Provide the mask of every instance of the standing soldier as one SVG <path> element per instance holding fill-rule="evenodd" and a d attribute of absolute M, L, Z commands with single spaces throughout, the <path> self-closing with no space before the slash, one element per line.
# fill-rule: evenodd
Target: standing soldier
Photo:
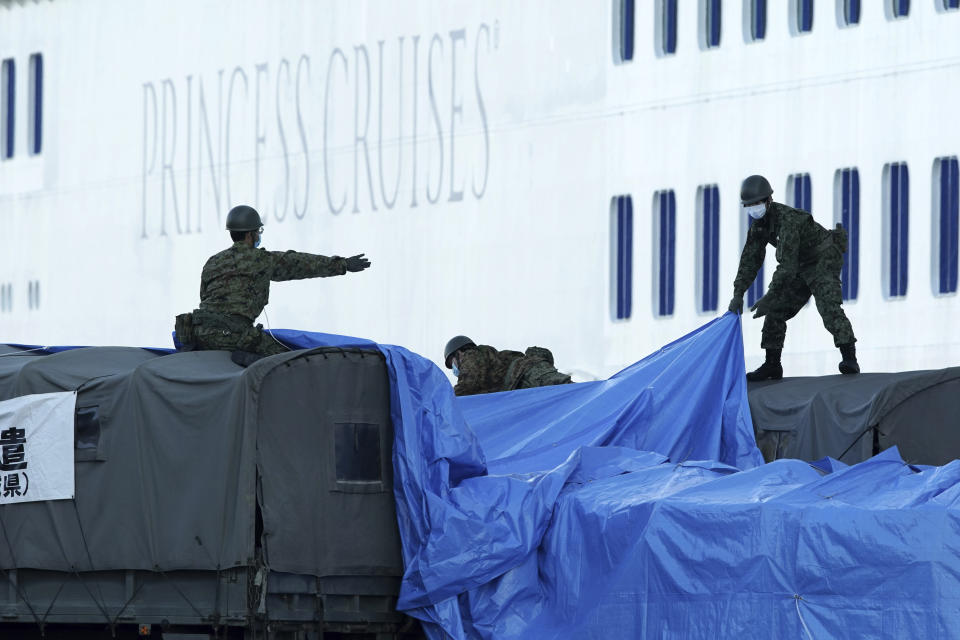
<path fill-rule="evenodd" d="M 255 209 L 244 204 L 231 209 L 227 216 L 226 227 L 233 241 L 233 245 L 209 258 L 202 271 L 200 289 L 200 306 L 193 313 L 178 316 L 176 326 L 179 342 L 192 343 L 195 348 L 247 352 L 234 360 L 245 365 L 261 356 L 282 353 L 288 349 L 253 323 L 268 302 L 270 282 L 343 275 L 348 271 L 358 272 L 370 267 L 370 262 L 361 254 L 349 258 L 333 257 L 290 251 L 269 251 L 259 248 L 264 223 Z"/>
<path fill-rule="evenodd" d="M 553 356 L 549 349 L 534 346 L 528 347 L 525 353 L 509 350 L 500 351 L 488 345 L 477 345 L 468 337 L 460 335 L 450 339 L 445 348 L 445 366 L 452 369 L 458 381 L 454 388 L 455 395 L 462 396 L 571 383 L 571 377 L 558 371 L 554 365 Z"/>
<path fill-rule="evenodd" d="M 812 293 L 825 327 L 832 335 L 842 357 L 839 367 L 841 374 L 860 373 L 855 351 L 856 340 L 851 325 L 842 308 L 840 273 L 848 235 L 839 223 L 834 231 L 827 230 L 815 221 L 810 213 L 772 201 L 772 187 L 762 175 L 751 175 L 743 181 L 741 191 L 742 210 L 753 219 L 742 253 L 729 310 L 734 313 L 742 313 L 744 294 L 755 278 L 763 262 L 768 242 L 775 247 L 778 264 L 767 293 L 751 307 L 755 318 L 765 316 L 761 346 L 766 350 L 766 360 L 758 369 L 747 374 L 747 380 L 754 381 L 783 378 L 781 356 L 786 330 L 786 322 L 800 311 Z"/>

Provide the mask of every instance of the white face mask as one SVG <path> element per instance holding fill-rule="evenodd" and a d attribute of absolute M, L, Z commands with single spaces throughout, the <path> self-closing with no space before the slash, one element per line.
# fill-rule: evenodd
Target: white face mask
<path fill-rule="evenodd" d="M 750 216 L 752 219 L 758 220 L 764 216 L 766 212 L 766 203 L 761 202 L 753 205 L 741 205 L 743 212 Z"/>

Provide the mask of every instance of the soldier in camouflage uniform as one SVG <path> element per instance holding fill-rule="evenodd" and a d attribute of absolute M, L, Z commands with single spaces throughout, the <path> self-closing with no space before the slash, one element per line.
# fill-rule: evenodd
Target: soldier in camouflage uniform
<path fill-rule="evenodd" d="M 761 346 L 766 350 L 766 359 L 762 366 L 747 375 L 748 380 L 755 381 L 782 378 L 781 355 L 785 337 L 787 320 L 796 315 L 812 294 L 825 327 L 832 335 L 842 357 L 838 370 L 845 374 L 860 373 L 855 351 L 855 338 L 851 324 L 843 311 L 840 275 L 848 235 L 839 223 L 832 232 L 819 225 L 808 212 L 792 208 L 772 201 L 773 190 L 764 176 L 754 175 L 744 180 L 741 191 L 741 200 L 744 211 L 753 218 L 741 256 L 729 310 L 734 313 L 742 313 L 744 294 L 754 280 L 763 262 L 768 242 L 775 247 L 778 264 L 767 293 L 751 307 L 755 318 L 765 316 Z"/>
<path fill-rule="evenodd" d="M 371 265 L 362 254 L 348 258 L 334 257 L 291 251 L 269 251 L 259 248 L 263 224 L 256 210 L 242 204 L 232 209 L 227 216 L 226 227 L 234 241 L 233 245 L 209 258 L 202 271 L 200 290 L 200 306 L 192 313 L 193 343 L 197 349 L 228 350 L 262 356 L 282 353 L 288 349 L 253 323 L 268 302 L 270 282 L 341 275 L 366 269 Z M 241 357 L 242 365 L 256 358 Z"/>
<path fill-rule="evenodd" d="M 461 396 L 571 383 L 570 376 L 559 372 L 555 367 L 552 353 L 547 349 L 540 347 L 529 347 L 525 353 L 509 350 L 500 351 L 488 345 L 477 345 L 467 336 L 456 336 L 449 341 L 445 349 L 445 365 L 452 369 L 458 381 L 454 388 L 455 394 Z"/>

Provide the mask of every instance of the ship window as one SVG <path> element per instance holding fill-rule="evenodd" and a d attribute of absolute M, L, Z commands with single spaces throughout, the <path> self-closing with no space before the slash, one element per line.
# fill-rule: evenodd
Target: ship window
<path fill-rule="evenodd" d="M 36 155 L 40 153 L 42 148 L 42 117 L 43 95 L 43 59 L 41 54 L 36 53 L 30 56 L 30 85 L 29 89 L 30 107 L 28 111 L 30 122 L 29 130 L 30 134 L 29 149 L 31 154 Z"/>
<path fill-rule="evenodd" d="M 0 311 L 5 313 L 11 311 L 12 303 L 12 293 L 11 289 L 12 285 L 5 283 L 0 285 Z"/>
<path fill-rule="evenodd" d="M 40 305 L 40 285 L 39 281 L 30 281 L 28 284 L 28 309 L 38 309 Z"/>
<path fill-rule="evenodd" d="M 889 163 L 884 167 L 883 180 L 883 206 L 884 210 L 883 223 L 883 281 L 886 297 L 891 298 L 904 297 L 907 291 L 908 269 L 909 192 L 909 176 L 907 164 L 902 162 Z"/>
<path fill-rule="evenodd" d="M 942 0 L 942 6 L 944 10 L 953 10 L 960 9 L 960 0 Z"/>
<path fill-rule="evenodd" d="M 891 15 L 894 19 L 908 17 L 910 9 L 910 0 L 889 0 L 889 4 Z"/>
<path fill-rule="evenodd" d="M 701 44 L 702 48 L 706 49 L 719 47 L 721 42 L 722 16 L 722 4 L 721 0 L 701 0 L 701 11 L 703 31 L 703 36 Z"/>
<path fill-rule="evenodd" d="M 628 195 L 622 195 L 613 198 L 611 203 L 612 251 L 611 288 L 612 296 L 611 305 L 613 318 L 617 320 L 629 319 L 632 311 L 632 270 L 633 220 L 632 197 Z"/>
<path fill-rule="evenodd" d="M 787 190 L 787 199 L 794 208 L 800 209 L 809 212 L 812 206 L 812 196 L 810 175 L 806 172 L 801 174 L 794 174 L 788 177 Z"/>
<path fill-rule="evenodd" d="M 663 190 L 655 193 L 654 199 L 653 232 L 654 278 L 653 288 L 655 293 L 654 306 L 656 316 L 663 317 L 674 315 L 675 290 L 676 200 L 674 190 Z"/>
<path fill-rule="evenodd" d="M 791 0 L 792 7 L 791 16 L 791 29 L 795 36 L 813 31 L 814 13 L 814 4 L 813 0 Z"/>
<path fill-rule="evenodd" d="M 657 28 L 656 38 L 658 55 L 668 55 L 675 54 L 677 46 L 677 0 L 657 0 L 656 6 L 655 21 Z"/>
<path fill-rule="evenodd" d="M 0 67 L 0 148 L 4 159 L 12 158 L 14 154 L 15 110 L 15 67 L 13 59 L 5 59 Z"/>
<path fill-rule="evenodd" d="M 859 272 L 859 206 L 860 194 L 859 173 L 857 168 L 846 168 L 837 171 L 835 175 L 834 196 L 834 222 L 842 224 L 848 235 L 847 251 L 843 254 L 843 264 L 841 272 L 841 280 L 842 298 L 846 301 L 856 300 L 858 296 Z"/>
<path fill-rule="evenodd" d="M 843 26 L 850 26 L 859 24 L 861 15 L 861 0 L 840 0 L 842 14 Z"/>
<path fill-rule="evenodd" d="M 616 57 L 615 61 L 619 64 L 632 60 L 634 53 L 634 24 L 635 0 L 614 0 L 614 26 L 617 37 Z"/>
<path fill-rule="evenodd" d="M 936 159 L 934 167 L 933 182 L 934 196 L 933 244 L 932 251 L 933 261 L 934 293 L 941 295 L 956 293 L 958 281 L 958 213 L 960 213 L 960 169 L 957 156 Z"/>
<path fill-rule="evenodd" d="M 719 190 L 717 185 L 705 185 L 698 188 L 697 201 L 697 241 L 698 245 L 697 256 L 697 292 L 698 308 L 701 313 L 715 312 L 718 307 L 719 231 Z"/>
<path fill-rule="evenodd" d="M 746 31 L 748 34 L 748 41 L 754 42 L 765 39 L 767 16 L 767 0 L 747 0 L 747 6 L 744 13 L 745 17 L 750 22 Z"/>

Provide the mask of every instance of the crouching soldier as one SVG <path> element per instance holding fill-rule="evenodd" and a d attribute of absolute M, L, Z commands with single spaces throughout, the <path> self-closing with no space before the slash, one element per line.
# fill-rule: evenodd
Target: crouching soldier
<path fill-rule="evenodd" d="M 558 371 L 554 365 L 553 355 L 548 349 L 540 347 L 529 347 L 524 353 L 510 350 L 499 351 L 489 345 L 476 345 L 470 338 L 460 335 L 449 340 L 445 349 L 445 365 L 452 370 L 458 381 L 454 388 L 455 394 L 461 396 L 571 383 L 571 377 Z"/>

